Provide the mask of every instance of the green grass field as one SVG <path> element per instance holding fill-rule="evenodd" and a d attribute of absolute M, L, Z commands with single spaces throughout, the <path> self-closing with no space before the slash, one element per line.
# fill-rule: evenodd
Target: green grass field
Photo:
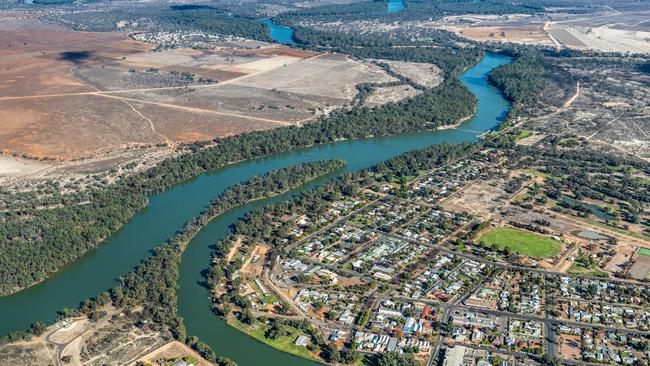
<path fill-rule="evenodd" d="M 254 326 L 250 326 L 242 323 L 238 320 L 234 318 L 229 318 L 227 323 L 235 328 L 264 343 L 278 350 L 304 358 L 311 360 L 323 362 L 313 356 L 306 347 L 300 346 L 294 344 L 295 339 L 300 335 L 304 335 L 306 334 L 297 329 L 287 326 L 286 329 L 290 331 L 290 334 L 278 338 L 274 340 L 266 338 L 264 335 L 269 326 L 263 323 L 255 322 Z"/>
<path fill-rule="evenodd" d="M 521 130 L 517 135 L 516 139 L 519 140 L 519 139 L 523 139 L 529 137 L 533 135 L 533 131 L 527 130 Z"/>
<path fill-rule="evenodd" d="M 650 256 L 650 249 L 646 248 L 639 248 L 639 254 L 641 255 Z"/>
<path fill-rule="evenodd" d="M 559 242 L 550 238 L 539 235 L 519 229 L 509 228 L 504 227 L 502 228 L 497 228 L 481 235 L 479 241 L 485 244 L 491 245 L 495 245 L 500 249 L 507 248 L 516 253 L 532 257 L 541 258 L 553 257 L 559 253 L 561 248 Z"/>
<path fill-rule="evenodd" d="M 583 275 L 604 278 L 608 278 L 610 274 L 598 268 L 587 268 L 580 264 L 581 263 L 574 262 L 566 273 L 576 275 Z"/>

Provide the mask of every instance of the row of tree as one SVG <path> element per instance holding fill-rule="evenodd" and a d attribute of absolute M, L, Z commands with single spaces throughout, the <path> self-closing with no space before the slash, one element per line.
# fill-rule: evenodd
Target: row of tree
<path fill-rule="evenodd" d="M 345 162 L 340 160 L 327 160 L 300 164 L 272 171 L 265 175 L 255 177 L 244 183 L 236 185 L 226 190 L 214 200 L 210 204 L 201 214 L 186 223 L 184 227 L 171 239 L 154 249 L 153 255 L 146 259 L 132 272 L 123 277 L 122 284 L 92 299 L 88 299 L 81 303 L 79 309 L 62 309 L 60 316 L 64 318 L 84 314 L 92 319 L 99 317 L 99 307 L 112 301 L 117 306 L 128 308 L 139 306 L 143 307 L 142 318 L 151 320 L 179 340 L 186 340 L 207 358 L 217 362 L 219 358 L 212 357 L 206 346 L 193 338 L 187 338 L 181 319 L 176 315 L 176 293 L 179 272 L 180 256 L 188 242 L 212 219 L 228 210 L 253 200 L 274 196 L 295 188 L 316 178 L 345 167 Z M 30 330 L 18 331 L 5 335 L 0 339 L 0 343 L 9 343 L 30 338 L 33 335 L 40 335 L 45 328 L 42 323 L 35 323 Z M 228 365 L 227 361 L 221 359 L 220 364 Z"/>
<path fill-rule="evenodd" d="M 80 257 L 122 226 L 147 203 L 146 194 L 161 190 L 210 170 L 220 168 L 232 162 L 251 159 L 322 143 L 334 142 L 338 140 L 390 135 L 434 129 L 438 126 L 452 124 L 474 112 L 476 101 L 473 95 L 456 79 L 448 79 L 438 88 L 428 90 L 414 98 L 376 108 L 358 108 L 336 111 L 329 116 L 309 125 L 249 133 L 205 143 L 198 143 L 188 146 L 188 153 L 179 157 L 168 159 L 153 168 L 120 181 L 110 187 L 93 191 L 90 204 L 70 206 L 45 210 L 29 210 L 11 213 L 1 218 L 0 233 L 0 294 L 7 294 L 30 285 Z"/>

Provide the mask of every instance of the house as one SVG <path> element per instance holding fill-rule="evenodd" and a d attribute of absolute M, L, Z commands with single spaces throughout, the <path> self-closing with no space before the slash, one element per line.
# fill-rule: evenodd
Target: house
<path fill-rule="evenodd" d="M 397 349 L 398 343 L 398 339 L 394 337 L 391 337 L 388 342 L 388 344 L 386 350 L 389 352 L 395 352 Z"/>
<path fill-rule="evenodd" d="M 308 337 L 304 335 L 299 335 L 301 336 L 298 336 L 294 343 L 296 345 L 306 347 L 309 341 L 309 337 Z"/>
<path fill-rule="evenodd" d="M 174 366 L 193 366 L 193 364 L 187 362 L 181 359 L 173 364 L 171 365 Z"/>

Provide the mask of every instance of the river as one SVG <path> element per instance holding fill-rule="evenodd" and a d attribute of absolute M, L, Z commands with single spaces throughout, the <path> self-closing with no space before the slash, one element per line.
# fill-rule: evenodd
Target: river
<path fill-rule="evenodd" d="M 260 20 L 261 23 L 265 25 L 269 28 L 270 35 L 273 40 L 278 43 L 289 46 L 293 46 L 297 44 L 293 39 L 294 30 L 292 28 L 276 23 L 270 18 L 265 18 Z M 394 13 L 399 12 L 404 9 L 406 5 L 403 0 L 388 0 L 386 6 L 386 13 Z"/>
<path fill-rule="evenodd" d="M 292 28 L 278 24 L 269 18 L 265 18 L 260 20 L 261 23 L 265 25 L 269 28 L 270 35 L 273 40 L 274 41 L 283 45 L 292 46 L 296 44 L 293 38 L 294 31 Z"/>
<path fill-rule="evenodd" d="M 388 0 L 387 7 L 387 12 L 389 13 L 393 13 L 398 12 L 404 9 L 405 8 L 405 4 L 403 0 Z"/>
<path fill-rule="evenodd" d="M 94 250 L 41 283 L 12 295 L 0 298 L 0 334 L 27 328 L 36 321 L 53 322 L 60 309 L 77 307 L 82 300 L 93 297 L 117 284 L 119 276 L 130 271 L 158 245 L 168 239 L 192 217 L 198 215 L 209 202 L 231 185 L 272 170 L 303 162 L 330 159 L 344 159 L 348 164 L 342 173 L 367 168 L 407 151 L 443 142 L 458 143 L 475 140 L 480 133 L 493 129 L 504 119 L 510 107 L 499 91 L 487 83 L 487 74 L 492 68 L 510 61 L 507 57 L 488 53 L 482 61 L 461 75 L 460 79 L 476 96 L 479 102 L 475 117 L 462 124 L 461 128 L 326 144 L 235 164 L 202 175 L 157 194 L 151 195 L 149 206 L 136 214 L 126 225 Z M 231 328 L 211 313 L 207 290 L 198 284 L 201 278 L 200 272 L 208 267 L 210 258 L 209 246 L 224 237 L 232 224 L 251 210 L 289 197 L 294 191 L 273 199 L 262 200 L 231 210 L 215 219 L 192 240 L 182 259 L 178 312 L 184 319 L 189 334 L 197 335 L 213 347 L 218 354 L 232 358 L 241 366 L 258 365 L 261 358 L 270 365 L 309 365 L 313 363 L 272 349 Z M 301 188 L 306 189 L 334 177 L 330 176 Z"/>
<path fill-rule="evenodd" d="M 194 238 L 183 255 L 181 268 L 178 311 L 184 319 L 188 334 L 197 336 L 212 347 L 217 354 L 231 358 L 241 366 L 254 366 L 260 364 L 260 360 L 264 360 L 264 364 L 290 366 L 316 365 L 316 363 L 278 351 L 234 329 L 212 313 L 208 290 L 197 283 L 201 281 L 201 271 L 209 266 L 211 245 L 223 238 L 230 232 L 230 226 L 246 213 L 253 209 L 286 199 L 297 192 L 332 179 L 330 175 L 282 196 L 260 201 L 237 208 L 215 219 Z M 479 103 L 475 117 L 462 125 L 463 131 L 456 129 L 353 141 L 324 145 L 259 160 L 245 164 L 265 172 L 271 164 L 274 168 L 307 161 L 327 159 L 345 159 L 349 165 L 342 172 L 349 172 L 369 167 L 410 150 L 446 141 L 456 143 L 475 140 L 478 132 L 484 132 L 494 128 L 503 120 L 509 108 L 508 102 L 503 99 L 499 91 L 487 83 L 487 73 L 494 67 L 509 61 L 505 56 L 487 55 L 481 62 L 463 74 L 461 79 L 477 96 Z"/>

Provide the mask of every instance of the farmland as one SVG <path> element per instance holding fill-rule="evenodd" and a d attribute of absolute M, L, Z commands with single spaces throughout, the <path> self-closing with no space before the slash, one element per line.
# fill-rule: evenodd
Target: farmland
<path fill-rule="evenodd" d="M 91 33 L 74 31 L 8 12 L 2 21 L 0 66 L 4 69 L 0 86 L 0 107 L 5 115 L 0 136 L 3 153 L 32 158 L 65 161 L 84 159 L 111 158 L 122 155 L 126 148 L 153 148 L 157 145 L 173 148 L 176 144 L 234 135 L 245 132 L 307 123 L 337 108 L 347 106 L 357 93 L 356 84 L 392 82 L 396 80 L 374 63 L 354 61 L 342 55 L 297 50 L 258 41 L 208 49 L 175 48 L 152 52 L 152 44 L 134 40 L 122 32 Z"/>

